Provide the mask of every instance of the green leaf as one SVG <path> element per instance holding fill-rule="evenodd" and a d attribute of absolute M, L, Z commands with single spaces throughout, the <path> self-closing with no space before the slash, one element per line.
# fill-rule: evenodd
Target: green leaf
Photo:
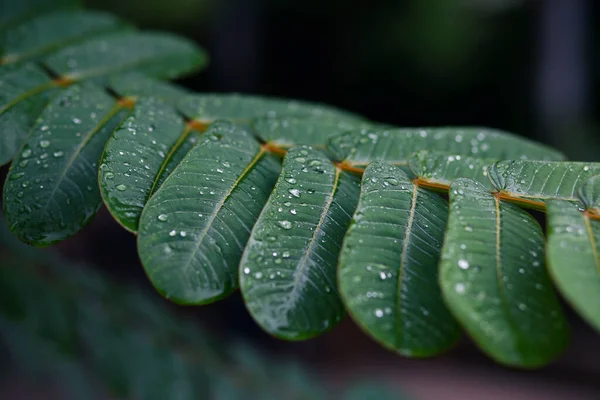
<path fill-rule="evenodd" d="M 305 146 L 290 149 L 284 160 L 283 168 L 274 190 L 254 227 L 240 264 L 240 287 L 247 306 L 251 314 L 261 327 L 271 334 L 284 339 L 297 340 L 307 339 L 318 335 L 330 329 L 342 319 L 344 311 L 336 286 L 336 266 L 343 238 L 357 202 L 359 189 L 358 178 L 342 171 L 334 166 L 324 154 Z"/>
<path fill-rule="evenodd" d="M 83 43 L 64 48 L 48 57 L 44 58 L 43 63 L 55 73 L 67 81 L 78 81 L 88 79 L 99 79 L 110 74 L 133 70 L 155 77 L 172 79 L 191 72 L 206 65 L 208 58 L 204 51 L 192 42 L 188 40 L 168 33 L 150 32 L 125 32 L 109 34 L 93 38 Z"/>
<path fill-rule="evenodd" d="M 578 196 L 580 200 L 583 204 L 586 210 L 595 214 L 600 214 L 600 175 L 595 175 L 585 181 L 578 189 Z"/>
<path fill-rule="evenodd" d="M 259 214 L 275 182 L 279 169 L 278 161 L 266 152 L 248 132 L 228 123 L 216 123 L 208 130 L 195 147 L 191 150 L 148 202 L 141 215 L 138 236 L 138 251 L 147 274 L 158 291 L 175 302 L 183 304 L 203 304 L 225 297 L 238 287 L 237 268 L 241 255 L 250 234 L 250 230 Z"/>
<path fill-rule="evenodd" d="M 335 118 L 311 117 L 306 118 L 296 117 L 286 117 L 272 118 L 264 117 L 257 120 L 253 123 L 253 127 L 257 134 L 263 141 L 281 148 L 287 149 L 297 145 L 308 145 L 318 148 L 324 148 L 329 138 L 346 131 L 355 129 L 362 126 L 367 126 L 367 124 L 354 121 L 340 120 Z"/>
<path fill-rule="evenodd" d="M 338 279 L 341 294 L 350 315 L 365 331 L 384 346 L 407 356 L 424 357 L 436 355 L 452 346 L 459 339 L 460 331 L 458 325 L 443 303 L 438 282 L 438 266 L 448 212 L 447 202 L 438 195 L 420 188 L 410 180 L 403 171 L 386 163 L 374 162 L 367 167 L 363 176 L 359 202 L 341 252 Z"/>
<path fill-rule="evenodd" d="M 363 168 L 373 161 L 387 161 L 395 165 L 407 165 L 408 157 L 413 153 L 423 150 L 443 152 L 449 154 L 458 154 L 482 158 L 505 159 L 519 159 L 523 158 L 549 160 L 561 160 L 565 157 L 557 151 L 542 145 L 505 132 L 482 128 L 402 128 L 385 130 L 377 129 L 348 132 L 333 138 L 329 141 L 328 148 L 333 154 L 335 159 L 356 167 Z"/>
<path fill-rule="evenodd" d="M 189 118 L 207 124 L 219 119 L 230 120 L 242 124 L 249 124 L 255 119 L 265 117 L 282 117 L 287 116 L 341 119 L 360 122 L 362 118 L 354 114 L 329 106 L 317 103 L 311 103 L 293 100 L 234 94 L 212 94 L 195 94 L 182 99 L 178 106 L 181 112 Z"/>
<path fill-rule="evenodd" d="M 523 161 L 500 161 L 491 165 L 488 170 L 488 175 L 492 184 L 502 195 L 514 198 L 523 205 L 538 208 L 542 207 L 544 202 L 549 199 L 556 199 L 577 202 L 577 188 L 587 179 L 600 173 L 600 163 Z"/>
<path fill-rule="evenodd" d="M 52 82 L 41 69 L 32 64 L 27 64 L 20 67 L 0 66 L 0 165 L 6 164 L 12 159 L 24 140 L 29 130 L 42 111 L 51 95 L 55 94 L 56 90 L 47 91 L 54 86 Z"/>
<path fill-rule="evenodd" d="M 449 308 L 480 348 L 501 364 L 524 367 L 534 367 L 547 364 L 561 353 L 568 341 L 568 328 L 544 265 L 544 240 L 542 231 L 535 219 L 528 213 L 512 204 L 501 201 L 480 184 L 469 179 L 456 179 L 450 189 L 450 211 L 440 267 L 440 281 L 444 297 Z"/>
<path fill-rule="evenodd" d="M 198 138 L 186 125 L 182 117 L 162 101 L 151 98 L 144 98 L 137 103 L 133 112 L 108 141 L 102 156 L 99 176 L 101 193 L 108 210 L 115 219 L 127 229 L 133 232 L 137 231 L 139 217 L 150 196 L 159 188 L 164 180 L 184 157 Z"/>
<path fill-rule="evenodd" d="M 487 167 L 498 160 L 477 158 L 468 156 L 454 155 L 425 151 L 421 151 L 410 156 L 408 162 L 412 171 L 421 183 L 433 188 L 439 187 L 445 189 L 449 187 L 452 181 L 458 178 L 468 178 L 476 181 L 482 184 L 491 191 L 494 189 L 487 176 Z"/>
<path fill-rule="evenodd" d="M 0 60 L 0 64 L 14 63 L 41 56 L 57 49 L 76 42 L 80 42 L 96 35 L 125 28 L 125 24 L 114 16 L 105 13 L 77 11 L 58 11 L 49 14 L 45 14 L 8 30 L 2 39 L 3 56 Z"/>
<path fill-rule="evenodd" d="M 0 32 L 10 26 L 37 15 L 51 10 L 66 9 L 73 9 L 80 4 L 80 0 L 54 0 L 50 1 L 46 0 L 0 0 L 0 10 L 3 10 L 0 14 Z"/>
<path fill-rule="evenodd" d="M 39 246 L 47 246 L 73 235 L 89 222 L 102 203 L 97 185 L 97 166 L 105 143 L 111 133 L 120 123 L 127 111 L 122 111 L 118 104 L 102 89 L 87 84 L 83 86 L 75 85 L 65 90 L 50 103 L 33 129 L 11 167 L 4 189 L 4 206 L 7 221 L 13 233 L 23 241 Z"/>
<path fill-rule="evenodd" d="M 158 80 L 137 72 L 128 72 L 113 76 L 109 79 L 108 86 L 117 93 L 123 97 L 150 97 L 157 98 L 173 105 L 177 103 L 182 98 L 188 94 L 188 91 L 184 88 L 171 83 L 168 83 Z"/>
<path fill-rule="evenodd" d="M 547 253 L 549 270 L 558 288 L 564 296 L 573 306 L 591 325 L 600 331 L 600 221 L 591 219 L 587 214 L 579 211 L 576 205 L 569 202 L 558 200 L 549 200 L 547 204 L 548 218 L 548 236 Z"/>

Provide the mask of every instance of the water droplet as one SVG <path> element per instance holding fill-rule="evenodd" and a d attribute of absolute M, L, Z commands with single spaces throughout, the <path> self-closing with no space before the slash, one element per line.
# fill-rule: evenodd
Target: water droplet
<path fill-rule="evenodd" d="M 292 225 L 293 224 L 289 221 L 285 220 L 284 221 L 280 221 L 278 222 L 281 227 L 287 230 L 287 229 L 291 229 Z"/>
<path fill-rule="evenodd" d="M 24 168 L 25 167 L 28 165 L 29 161 L 30 160 L 24 159 L 19 162 L 19 166 Z"/>
<path fill-rule="evenodd" d="M 248 275 L 250 272 L 250 268 L 246 267 L 243 269 L 244 274 Z"/>
<path fill-rule="evenodd" d="M 110 172 L 107 172 L 104 176 L 105 180 L 109 180 L 114 178 L 114 173 Z"/>
<path fill-rule="evenodd" d="M 455 284 L 455 291 L 460 294 L 461 294 L 465 292 L 465 285 L 462 283 L 459 283 Z"/>
<path fill-rule="evenodd" d="M 187 236 L 187 232 L 183 231 L 181 231 L 180 234 L 181 237 L 185 237 Z"/>
<path fill-rule="evenodd" d="M 375 312 L 376 317 L 379 318 L 383 317 L 384 314 L 383 310 L 379 309 L 376 309 Z"/>
<path fill-rule="evenodd" d="M 50 141 L 46 140 L 40 140 L 39 144 L 41 148 L 46 148 L 50 146 Z"/>
<path fill-rule="evenodd" d="M 464 259 L 460 259 L 458 262 L 459 269 L 460 268 L 464 270 L 467 270 L 469 267 L 469 263 L 468 261 Z"/>
<path fill-rule="evenodd" d="M 165 214 L 161 214 L 156 218 L 160 221 L 167 221 L 168 217 L 169 216 Z"/>
<path fill-rule="evenodd" d="M 263 275 L 262 272 L 256 272 L 254 275 L 256 279 L 261 279 Z"/>
<path fill-rule="evenodd" d="M 525 311 L 527 308 L 527 306 L 523 303 L 519 303 L 519 305 L 518 306 L 521 311 Z"/>
<path fill-rule="evenodd" d="M 473 232 L 473 228 L 469 225 L 468 224 L 465 228 L 465 231 L 469 232 Z"/>
<path fill-rule="evenodd" d="M 169 233 L 169 235 L 173 237 L 174 236 L 178 233 L 174 230 L 171 230 Z"/>
<path fill-rule="evenodd" d="M 290 257 L 290 253 L 289 251 L 285 251 L 282 253 L 282 257 L 284 258 L 288 258 Z"/>
<path fill-rule="evenodd" d="M 297 214 L 297 210 L 293 209 L 291 209 L 290 212 L 291 214 L 296 215 Z"/>
<path fill-rule="evenodd" d="M 74 117 L 72 120 L 73 123 L 76 124 L 81 124 L 82 121 L 78 118 Z"/>
<path fill-rule="evenodd" d="M 300 196 L 300 191 L 297 189 L 289 189 L 289 193 L 293 195 L 295 197 L 299 198 Z"/>
<path fill-rule="evenodd" d="M 298 157 L 294 159 L 296 160 L 295 161 L 302 163 L 306 162 L 306 158 L 302 157 Z"/>
<path fill-rule="evenodd" d="M 309 189 L 306 191 L 310 194 L 316 193 L 315 192 L 315 190 L 313 189 Z"/>
<path fill-rule="evenodd" d="M 64 152 L 62 151 L 56 151 L 58 152 L 54 152 L 53 154 L 55 158 L 59 158 L 63 156 L 64 154 Z"/>
<path fill-rule="evenodd" d="M 116 186 L 116 189 L 119 191 L 125 191 L 127 188 L 127 186 L 122 184 L 120 184 Z"/>
<path fill-rule="evenodd" d="M 32 150 L 28 148 L 22 151 L 21 155 L 23 158 L 27 158 L 31 156 L 32 154 Z"/>
<path fill-rule="evenodd" d="M 296 179 L 292 178 L 287 178 L 286 181 L 291 184 L 295 184 L 297 181 Z"/>

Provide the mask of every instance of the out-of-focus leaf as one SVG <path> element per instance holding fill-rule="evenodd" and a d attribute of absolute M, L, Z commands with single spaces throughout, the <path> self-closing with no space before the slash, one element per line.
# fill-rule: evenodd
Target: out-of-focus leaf
<path fill-rule="evenodd" d="M 88 79 L 106 80 L 106 76 L 111 74 L 134 70 L 155 77 L 173 79 L 193 71 L 206 65 L 208 58 L 204 51 L 187 39 L 167 33 L 153 32 L 123 32 L 109 34 L 93 38 L 83 43 L 72 45 L 46 57 L 42 61 L 46 66 L 66 80 L 77 81 Z"/>
<path fill-rule="evenodd" d="M 125 28 L 126 24 L 110 14 L 86 11 L 59 11 L 42 15 L 36 18 L 9 29 L 4 35 L 0 44 L 3 51 L 0 64 L 13 63 L 35 58 L 70 44 L 83 41 L 96 35 Z"/>

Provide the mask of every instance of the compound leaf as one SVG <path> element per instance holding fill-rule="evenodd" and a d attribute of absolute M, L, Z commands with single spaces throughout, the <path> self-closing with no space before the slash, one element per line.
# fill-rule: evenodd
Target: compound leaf
<path fill-rule="evenodd" d="M 13 233 L 23 241 L 39 246 L 47 246 L 73 235 L 89 222 L 101 204 L 97 181 L 97 167 L 105 142 L 127 113 L 103 89 L 88 84 L 71 86 L 50 102 L 11 166 L 4 190 L 4 204 L 7 221 Z"/>
<path fill-rule="evenodd" d="M 137 103 L 133 112 L 108 141 L 102 156 L 99 177 L 101 193 L 108 210 L 117 221 L 127 229 L 133 232 L 137 231 L 139 217 L 150 196 L 158 189 L 164 180 L 184 157 L 196 141 L 197 137 L 186 124 L 182 117 L 162 101 L 151 98 L 143 98 Z"/>
<path fill-rule="evenodd" d="M 548 242 L 547 247 L 548 263 L 549 269 L 558 288 L 564 296 L 574 307 L 591 325 L 600 331 L 600 221 L 593 220 L 585 213 L 580 212 L 577 206 L 569 202 L 560 200 L 549 200 L 547 204 Z"/>
<path fill-rule="evenodd" d="M 338 279 L 341 294 L 350 315 L 366 332 L 386 347 L 408 356 L 423 357 L 436 355 L 452 346 L 460 336 L 460 328 L 444 304 L 438 282 L 438 266 L 448 212 L 447 202 L 436 194 L 420 188 L 410 180 L 406 174 L 398 168 L 385 163 L 374 162 L 367 167 L 363 176 L 359 202 L 341 252 Z"/>
<path fill-rule="evenodd" d="M 386 161 L 399 166 L 407 165 L 408 157 L 417 151 L 426 150 L 484 158 L 501 159 L 522 159 L 561 160 L 565 157 L 557 151 L 542 145 L 508 133 L 495 130 L 479 128 L 401 128 L 397 129 L 365 129 L 358 131 L 347 132 L 329 140 L 328 148 L 336 159 L 356 168 L 363 168 L 373 161 Z"/>
<path fill-rule="evenodd" d="M 334 166 L 322 153 L 306 146 L 298 146 L 289 151 L 284 160 L 283 168 L 274 190 L 254 227 L 240 265 L 240 287 L 247 306 L 252 316 L 264 330 L 278 337 L 293 340 L 309 339 L 330 329 L 342 319 L 344 311 L 336 285 L 336 266 L 343 238 L 357 202 L 359 189 L 358 179 Z"/>
<path fill-rule="evenodd" d="M 547 364 L 561 353 L 568 341 L 568 328 L 544 265 L 544 240 L 541 228 L 532 216 L 513 204 L 502 202 L 482 185 L 474 181 L 466 179 L 457 179 L 450 187 L 450 211 L 440 267 L 440 282 L 445 300 L 451 311 L 482 350 L 499 363 L 523 367 L 534 367 Z"/>
<path fill-rule="evenodd" d="M 138 251 L 146 272 L 156 289 L 166 297 L 180 304 L 199 304 L 208 303 L 227 296 L 238 286 L 237 272 L 240 258 L 254 224 L 275 182 L 279 169 L 279 162 L 266 152 L 248 132 L 237 126 L 227 123 L 215 123 L 189 152 L 149 200 L 141 215 L 138 236 Z"/>

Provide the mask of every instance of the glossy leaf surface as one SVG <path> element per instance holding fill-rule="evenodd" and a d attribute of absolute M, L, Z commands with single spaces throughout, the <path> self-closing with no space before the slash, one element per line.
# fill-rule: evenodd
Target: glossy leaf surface
<path fill-rule="evenodd" d="M 417 187 L 402 170 L 388 164 L 376 162 L 366 168 L 362 181 L 359 202 L 341 252 L 338 279 L 341 295 L 352 318 L 370 335 L 384 346 L 407 356 L 420 357 L 432 356 L 446 350 L 457 341 L 460 335 L 460 328 L 444 304 L 438 282 L 438 267 L 448 212 L 447 202 L 436 194 Z"/>
<path fill-rule="evenodd" d="M 182 99 L 178 106 L 182 113 L 188 117 L 204 123 L 208 123 L 220 119 L 231 120 L 237 123 L 250 124 L 254 119 L 264 117 L 282 117 L 289 116 L 356 120 L 363 120 L 358 116 L 330 106 L 293 100 L 235 94 L 195 94 Z"/>
<path fill-rule="evenodd" d="M 357 178 L 338 169 L 320 152 L 304 146 L 298 146 L 288 152 L 278 181 L 254 228 L 240 264 L 240 285 L 245 302 L 250 312 L 259 325 L 269 333 L 278 337 L 293 340 L 309 339 L 330 329 L 340 321 L 344 314 L 344 308 L 339 298 L 336 282 L 336 268 L 342 241 L 357 202 L 359 187 Z"/>
<path fill-rule="evenodd" d="M 203 304 L 225 297 L 238 287 L 237 273 L 239 261 L 253 226 L 274 185 L 279 169 L 279 163 L 273 156 L 269 155 L 247 131 L 228 123 L 219 123 L 212 126 L 169 176 L 148 202 L 141 215 L 138 236 L 138 251 L 146 272 L 156 289 L 166 297 L 180 304 Z"/>
<path fill-rule="evenodd" d="M 564 296 L 585 319 L 598 330 L 600 330 L 600 221 L 592 220 L 586 214 L 579 211 L 577 206 L 569 202 L 558 200 L 549 200 L 547 204 L 548 216 L 548 237 L 547 252 L 549 269 L 556 284 Z"/>
<path fill-rule="evenodd" d="M 543 233 L 535 219 L 529 214 L 513 204 L 502 202 L 479 183 L 466 179 L 457 179 L 450 188 L 450 211 L 440 267 L 440 282 L 445 300 L 450 310 L 481 349 L 498 362 L 508 365 L 524 367 L 535 367 L 544 365 L 556 358 L 566 346 L 568 339 L 568 328 L 545 268 Z"/>
<path fill-rule="evenodd" d="M 557 151 L 542 145 L 508 133 L 490 129 L 480 128 L 400 128 L 398 129 L 364 129 L 359 131 L 347 132 L 331 139 L 328 146 L 335 159 L 356 167 L 364 167 L 373 161 L 386 161 L 396 165 L 407 165 L 408 157 L 413 153 L 424 150 L 471 156 L 482 158 L 505 159 L 519 159 L 523 158 L 549 160 L 561 160 L 565 157 Z"/>
<path fill-rule="evenodd" d="M 182 117 L 164 102 L 150 98 L 142 98 L 136 105 L 132 114 L 112 136 L 108 141 L 102 157 L 99 177 L 102 196 L 107 207 L 114 218 L 127 229 L 133 232 L 137 231 L 138 221 L 143 208 L 150 197 L 160 186 L 164 180 L 184 157 L 198 138 L 186 125 Z"/>
<path fill-rule="evenodd" d="M 549 199 L 565 200 L 574 202 L 578 202 L 577 193 L 578 187 L 591 177 L 600 173 L 600 163 L 567 162 L 517 161 L 500 161 L 491 165 L 488 171 L 489 178 L 495 188 L 503 194 L 512 197 L 522 200 L 525 206 L 529 201 L 542 203 Z"/>
<path fill-rule="evenodd" d="M 309 145 L 315 148 L 324 148 L 328 139 L 343 132 L 360 127 L 361 123 L 353 121 L 339 120 L 334 118 L 310 117 L 306 118 L 296 117 L 281 117 L 279 118 L 260 118 L 253 123 L 253 127 L 259 137 L 264 141 L 268 143 L 284 149 L 290 148 L 296 145 Z M 362 123 L 365 127 L 367 123 Z"/>
<path fill-rule="evenodd" d="M 97 172 L 98 164 L 105 142 L 127 113 L 102 89 L 89 85 L 74 85 L 55 98 L 47 107 L 12 165 L 4 190 L 4 205 L 7 222 L 14 234 L 24 241 L 39 246 L 46 246 L 65 239 L 77 232 L 91 220 L 101 203 L 97 182 Z"/>
<path fill-rule="evenodd" d="M 487 176 L 487 169 L 495 160 L 465 156 L 421 151 L 410 156 L 409 161 L 409 165 L 413 173 L 418 177 L 420 182 L 429 187 L 436 188 L 447 189 L 454 180 L 460 178 L 465 178 L 472 179 L 482 184 L 491 191 L 494 189 Z"/>

